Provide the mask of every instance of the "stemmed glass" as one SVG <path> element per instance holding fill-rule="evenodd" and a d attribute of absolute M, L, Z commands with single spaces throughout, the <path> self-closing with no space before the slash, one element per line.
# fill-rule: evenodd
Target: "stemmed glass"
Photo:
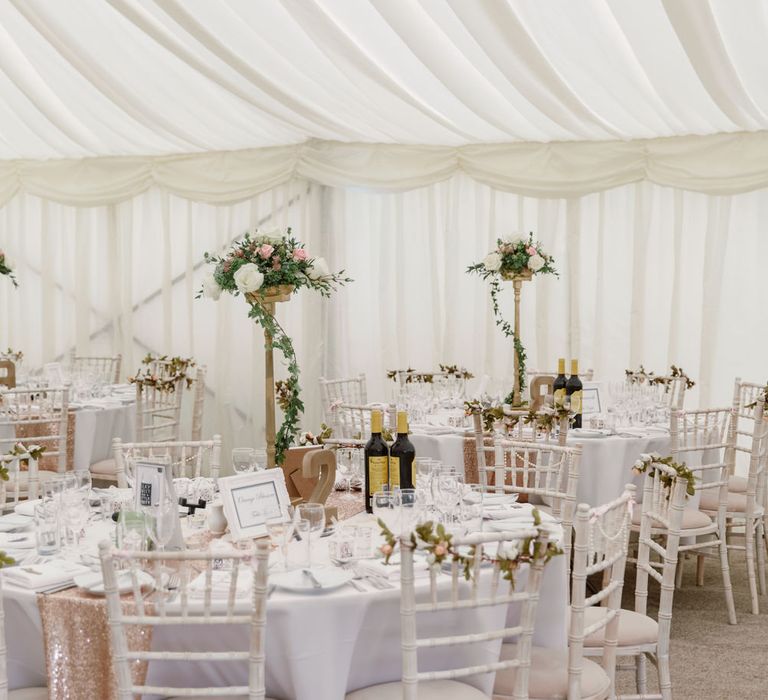
<path fill-rule="evenodd" d="M 346 481 L 346 488 L 341 500 L 355 500 L 356 498 L 352 493 L 352 481 L 357 472 L 357 467 L 355 450 L 351 448 L 338 450 L 339 458 L 337 465 L 339 473 Z"/>
<path fill-rule="evenodd" d="M 179 515 L 177 503 L 169 498 L 165 498 L 156 506 L 150 506 L 145 509 L 147 534 L 154 544 L 159 552 L 163 552 L 165 547 L 171 539 L 173 535 Z"/>
<path fill-rule="evenodd" d="M 69 489 L 62 492 L 61 497 L 61 503 L 62 513 L 68 533 L 67 539 L 75 550 L 79 547 L 84 528 L 90 516 L 88 498 L 84 493 L 76 489 Z"/>
<path fill-rule="evenodd" d="M 267 532 L 269 536 L 272 546 L 280 550 L 284 567 L 287 571 L 287 551 L 288 545 L 294 533 L 293 521 L 286 520 L 281 516 L 275 518 L 267 519 L 266 524 Z"/>
<path fill-rule="evenodd" d="M 253 448 L 234 448 L 232 451 L 232 461 L 235 472 L 240 473 L 245 473 L 254 471 L 257 463 L 256 452 Z"/>
<path fill-rule="evenodd" d="M 303 503 L 298 506 L 298 514 L 300 520 L 305 520 L 309 522 L 309 532 L 310 542 L 318 540 L 325 528 L 325 505 L 317 503 Z M 309 562 L 310 568 L 312 564 L 312 549 L 310 545 Z"/>

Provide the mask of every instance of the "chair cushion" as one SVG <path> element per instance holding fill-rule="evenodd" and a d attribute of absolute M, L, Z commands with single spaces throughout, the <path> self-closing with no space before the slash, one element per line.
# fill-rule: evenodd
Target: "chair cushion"
<path fill-rule="evenodd" d="M 619 614 L 618 647 L 624 647 L 656 643 L 658 639 L 658 625 L 656 621 L 645 615 L 629 610 L 621 610 Z M 584 614 L 585 628 L 595 623 L 606 614 L 606 608 L 592 606 L 586 609 Z M 605 629 L 604 627 L 585 638 L 584 647 L 603 647 Z"/>
<path fill-rule="evenodd" d="M 747 489 L 747 484 L 748 480 L 746 477 L 738 476 L 730 476 L 728 482 L 728 488 L 729 492 L 738 493 L 745 493 Z"/>
<path fill-rule="evenodd" d="M 737 493 L 729 491 L 727 501 L 727 512 L 731 512 L 742 513 L 746 512 L 747 500 L 746 493 Z M 717 511 L 718 507 L 719 493 L 719 489 L 709 489 L 701 493 L 700 506 L 701 510 Z"/>
<path fill-rule="evenodd" d="M 418 683 L 418 700 L 488 700 L 487 696 L 479 690 L 460 681 L 444 680 L 422 682 Z M 401 682 L 391 682 L 368 687 L 354 691 L 346 695 L 345 700 L 402 700 L 403 691 Z"/>
<path fill-rule="evenodd" d="M 532 647 L 528 694 L 531 700 L 565 700 L 568 696 L 568 649 L 551 649 Z M 581 695 L 582 700 L 602 700 L 608 697 L 610 686 L 610 679 L 600 665 L 586 658 L 582 658 Z M 497 672 L 493 693 L 494 700 L 505 700 L 513 697 L 517 668 L 512 668 Z M 503 644 L 500 659 L 507 660 L 517 657 L 517 644 Z"/>
<path fill-rule="evenodd" d="M 90 465 L 90 471 L 94 474 L 109 476 L 115 476 L 117 471 L 116 461 L 112 458 L 96 462 Z"/>
<path fill-rule="evenodd" d="M 683 511 L 682 524 L 682 529 L 696 529 L 708 526 L 712 524 L 712 520 L 710 516 L 697 509 L 691 508 L 685 508 Z M 641 522 L 642 511 L 641 507 L 634 507 L 632 514 L 632 524 L 636 526 L 640 526 Z M 704 494 L 702 494 L 702 505 L 699 507 L 703 508 Z M 703 493 L 713 492 L 712 488 Z"/>
<path fill-rule="evenodd" d="M 8 696 L 8 700 L 48 700 L 49 696 L 47 687 L 36 687 L 34 688 L 22 688 L 14 690 L 10 690 Z"/>

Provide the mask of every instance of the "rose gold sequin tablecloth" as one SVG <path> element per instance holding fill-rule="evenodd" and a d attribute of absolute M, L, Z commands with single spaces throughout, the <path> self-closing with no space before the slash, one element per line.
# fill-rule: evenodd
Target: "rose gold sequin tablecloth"
<path fill-rule="evenodd" d="M 42 624 L 50 698 L 54 700 L 109 700 L 117 697 L 117 685 L 112 663 L 111 641 L 105 598 L 90 595 L 78 589 L 71 589 L 57 593 L 37 595 L 37 601 Z M 128 626 L 128 644 L 131 649 L 149 651 L 151 643 L 151 627 Z M 142 683 L 146 674 L 146 662 L 136 662 L 133 671 L 135 683 Z M 134 607 L 132 599 L 123 602 L 125 614 L 133 614 Z"/>

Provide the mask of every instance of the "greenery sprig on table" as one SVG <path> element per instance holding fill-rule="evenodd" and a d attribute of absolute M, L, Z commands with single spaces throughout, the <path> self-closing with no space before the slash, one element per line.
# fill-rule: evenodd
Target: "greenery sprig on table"
<path fill-rule="evenodd" d="M 645 473 L 653 462 L 664 464 L 674 470 L 678 476 L 683 478 L 687 481 L 686 492 L 689 497 L 695 495 L 695 474 L 683 463 L 678 463 L 670 456 L 662 458 L 658 453 L 653 453 L 649 454 L 643 454 L 635 463 L 632 470 L 634 474 L 639 475 Z M 663 486 L 669 492 L 674 482 L 674 477 L 665 473 L 661 473 L 659 478 Z"/>
<path fill-rule="evenodd" d="M 21 362 L 23 359 L 24 355 L 22 351 L 14 351 L 10 346 L 4 352 L 0 353 L 0 357 L 3 359 L 10 360 L 16 363 Z"/>
<path fill-rule="evenodd" d="M 521 340 L 516 336 L 513 326 L 502 317 L 498 296 L 501 291 L 501 281 L 511 279 L 515 276 L 533 276 L 539 274 L 552 274 L 559 276 L 554 264 L 554 258 L 544 252 L 540 243 L 534 240 L 532 231 L 527 237 L 520 235 L 511 235 L 497 239 L 497 248 L 486 256 L 483 261 L 469 266 L 466 271 L 471 274 L 477 274 L 490 283 L 490 294 L 495 321 L 506 337 L 512 337 L 518 364 L 518 383 L 522 392 L 526 384 L 526 367 L 527 355 Z"/>
<path fill-rule="evenodd" d="M 409 539 L 410 544 L 413 548 L 427 552 L 427 564 L 439 570 L 446 561 L 457 563 L 466 580 L 470 580 L 474 569 L 477 547 L 469 547 L 468 553 L 461 552 L 453 543 L 453 535 L 446 530 L 443 524 L 427 521 L 416 526 Z M 483 551 L 481 561 L 498 565 L 504 579 L 510 582 L 513 589 L 515 585 L 515 573 L 521 564 L 543 559 L 545 563 L 564 552 L 554 542 L 528 537 L 523 540 L 520 548 L 509 546 L 499 551 L 492 558 Z M 385 564 L 389 562 L 399 543 L 398 539 L 381 519 L 377 519 L 385 542 L 379 549 L 384 556 Z M 534 527 L 541 528 L 541 517 L 539 511 L 534 508 L 532 512 Z"/>
<path fill-rule="evenodd" d="M 331 273 L 323 257 L 312 257 L 302 243 L 292 236 L 292 230 L 289 226 L 285 231 L 245 233 L 242 239 L 233 243 L 225 255 L 204 254 L 205 263 L 215 266 L 206 277 L 196 298 L 206 297 L 217 301 L 223 291 L 235 296 L 244 295 L 250 307 L 248 316 L 259 324 L 271 338 L 272 346 L 282 355 L 287 371 L 287 378 L 276 385 L 278 402 L 283 412 L 283 420 L 275 439 L 276 464 L 282 464 L 286 453 L 299 432 L 299 418 L 304 409 L 299 383 L 300 371 L 291 338 L 269 311 L 264 297 L 279 287 L 289 287 L 291 293 L 302 288 L 312 289 L 327 298 L 340 286 L 352 281 L 343 271 Z"/>
<path fill-rule="evenodd" d="M 185 383 L 187 389 L 190 389 L 193 383 L 193 378 L 187 373 L 196 363 L 192 358 L 170 357 L 166 355 L 158 356 L 147 354 L 142 361 L 144 368 L 140 368 L 135 375 L 128 378 L 130 383 L 154 388 L 162 392 L 175 392 L 177 383 L 181 380 Z M 156 362 L 168 363 L 163 376 L 156 374 L 152 369 L 151 365 Z"/>
<path fill-rule="evenodd" d="M 0 250 L 0 275 L 7 276 L 11 281 L 14 287 L 18 287 L 19 286 L 14 273 L 14 266 L 4 251 Z"/>

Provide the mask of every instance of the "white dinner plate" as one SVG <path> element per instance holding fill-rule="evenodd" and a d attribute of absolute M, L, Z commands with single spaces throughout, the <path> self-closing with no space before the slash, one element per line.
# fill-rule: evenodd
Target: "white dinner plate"
<path fill-rule="evenodd" d="M 568 435 L 575 438 L 586 438 L 590 439 L 610 437 L 611 433 L 610 431 L 602 429 L 594 429 L 574 428 L 569 431 Z"/>
<path fill-rule="evenodd" d="M 105 595 L 104 584 L 101 571 L 80 574 L 73 577 L 73 582 L 80 588 L 94 595 Z M 129 571 L 119 572 L 117 579 L 118 591 L 121 594 L 127 593 L 133 590 L 132 579 Z M 154 588 L 154 577 L 143 571 L 137 571 L 137 577 L 138 583 L 143 590 Z"/>
<path fill-rule="evenodd" d="M 277 573 L 270 576 L 270 583 L 286 591 L 297 593 L 321 593 L 337 589 L 347 584 L 353 577 L 353 572 L 337 568 L 328 567 L 312 569 L 312 573 L 323 588 L 315 588 L 309 578 L 303 574 L 301 569 Z"/>
<path fill-rule="evenodd" d="M 25 515 L 21 515 L 17 513 L 10 513 L 0 517 L 0 532 L 10 532 L 23 529 L 33 524 L 33 519 Z"/>

